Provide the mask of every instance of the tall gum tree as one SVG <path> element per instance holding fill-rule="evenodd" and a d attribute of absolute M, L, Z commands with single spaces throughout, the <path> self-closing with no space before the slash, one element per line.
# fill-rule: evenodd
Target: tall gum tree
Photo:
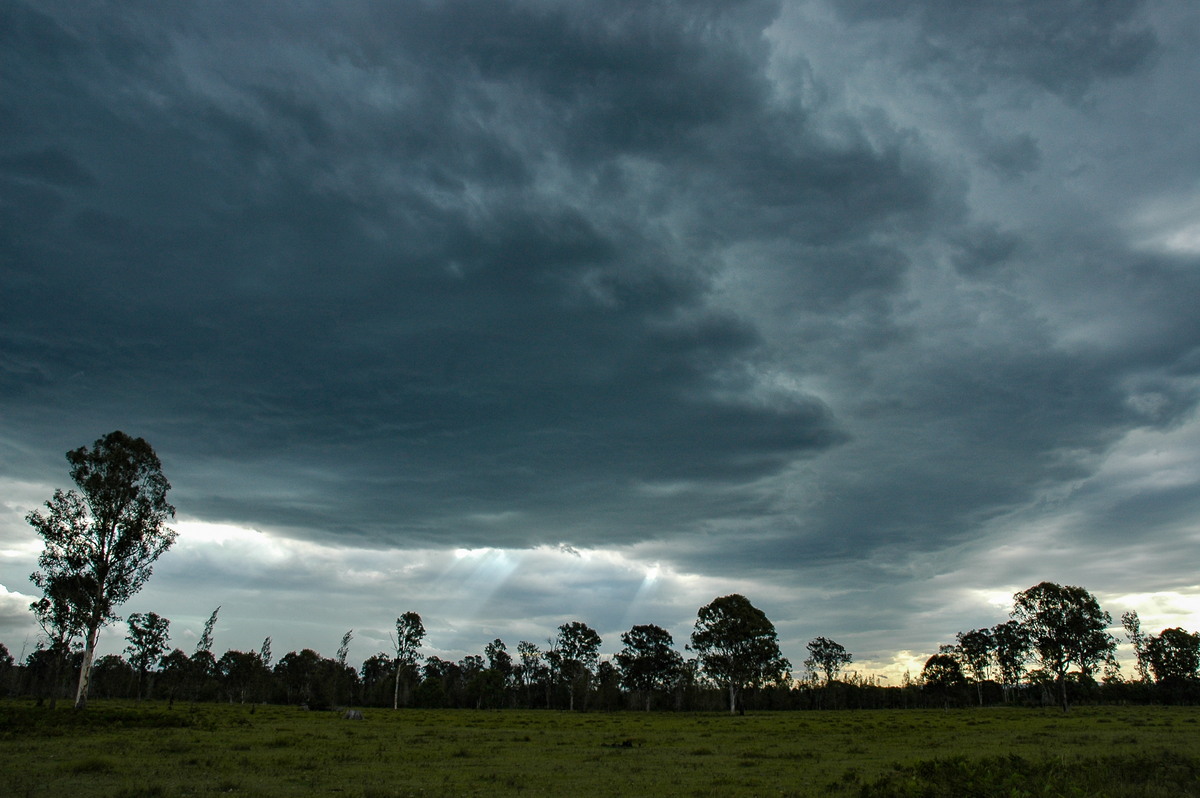
<path fill-rule="evenodd" d="M 402 676 L 406 677 L 409 670 L 415 668 L 420 647 L 426 633 L 421 617 L 416 611 L 408 611 L 396 619 L 396 635 L 393 641 L 396 654 L 394 661 L 395 669 L 395 677 L 393 697 L 393 709 L 398 709 L 400 702 L 400 688 Z M 406 678 L 405 685 L 405 706 L 408 702 L 408 684 Z"/>
<path fill-rule="evenodd" d="M 1117 642 L 1106 630 L 1112 623 L 1112 616 L 1102 610 L 1096 598 L 1084 588 L 1043 582 L 1015 595 L 1011 615 L 1024 629 L 1031 648 L 1037 655 L 1044 669 L 1055 676 L 1061 706 L 1064 712 L 1069 710 L 1065 680 L 1072 665 L 1076 666 L 1084 676 L 1089 676 L 1099 666 L 1112 660 Z"/>
<path fill-rule="evenodd" d="M 84 649 L 75 703 L 80 710 L 86 706 L 94 654 L 100 630 L 108 622 L 118 620 L 114 610 L 139 591 L 151 575 L 153 563 L 175 542 L 176 533 L 164 525 L 176 512 L 166 498 L 170 485 L 162 472 L 161 463 L 153 448 L 143 439 L 115 431 L 95 441 L 93 448 L 81 447 L 67 453 L 71 478 L 79 490 L 57 491 L 45 505 L 45 512 L 31 511 L 26 518 L 45 543 L 38 562 L 40 570 L 30 577 L 40 587 L 71 581 L 88 586 L 86 590 L 71 593 L 82 618 Z"/>
<path fill-rule="evenodd" d="M 741 693 L 745 688 L 780 679 L 790 670 L 791 665 L 781 654 L 778 647 L 776 630 L 763 611 L 756 607 L 743 595 L 734 594 L 717 598 L 699 610 L 691 640 L 706 674 L 728 689 L 731 715 L 738 711 Z"/>

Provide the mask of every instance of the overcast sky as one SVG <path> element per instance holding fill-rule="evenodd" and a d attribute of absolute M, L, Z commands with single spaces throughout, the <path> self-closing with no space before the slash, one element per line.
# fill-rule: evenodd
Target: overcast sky
<path fill-rule="evenodd" d="M 1088 587 L 1114 616 L 1135 607 L 1149 629 L 1200 626 L 1200 5 L 1188 0 L 807 0 L 799 2 L 455 0 L 444 2 L 0 2 L 0 639 L 18 656 L 38 639 L 28 608 L 40 542 L 23 518 L 69 481 L 64 453 L 115 429 L 148 439 L 163 460 L 180 535 L 145 589 L 123 608 L 171 617 L 174 644 L 191 651 L 208 612 L 222 605 L 215 648 L 333 651 L 353 627 L 352 661 L 386 649 L 394 617 L 415 609 L 428 627 L 426 655 L 476 654 L 494 637 L 543 643 L 562 622 L 581 619 L 601 632 L 608 655 L 633 623 L 659 623 L 684 644 L 698 608 L 720 594 L 744 593 L 777 624 L 784 653 L 798 665 L 817 634 L 841 641 L 864 670 L 897 676 L 962 631 L 1006 620 L 1013 593 L 1044 580 Z M 103 634 L 102 651 L 122 648 L 120 624 Z"/>

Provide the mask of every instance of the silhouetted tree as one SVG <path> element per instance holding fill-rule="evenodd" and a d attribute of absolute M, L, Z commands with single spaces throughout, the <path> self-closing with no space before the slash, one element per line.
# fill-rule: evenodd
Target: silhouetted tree
<path fill-rule="evenodd" d="M 224 692 L 229 702 L 245 703 L 255 687 L 265 681 L 267 670 L 258 653 L 229 650 L 216 662 L 216 670 L 220 675 Z"/>
<path fill-rule="evenodd" d="M 656 690 L 666 691 L 676 678 L 683 662 L 681 654 L 674 650 L 672 636 L 668 631 L 656 625 L 634 625 L 629 631 L 622 633 L 621 638 L 625 648 L 614 656 L 620 670 L 621 682 L 628 691 L 643 693 L 646 712 L 650 710 L 653 695 Z"/>
<path fill-rule="evenodd" d="M 334 671 L 334 679 L 331 685 L 334 705 L 339 704 L 342 691 L 347 689 L 353 682 L 356 677 L 355 672 L 347 666 L 346 661 L 348 656 L 350 643 L 353 638 L 352 628 L 343 635 L 335 659 L 338 667 Z"/>
<path fill-rule="evenodd" d="M 776 629 L 763 612 L 742 595 L 733 594 L 718 598 L 700 609 L 692 636 L 692 644 L 706 673 L 728 690 L 731 714 L 738 712 L 740 693 L 748 686 L 754 686 L 781 678 L 790 670 L 790 664 L 782 655 L 778 647 Z"/>
<path fill-rule="evenodd" d="M 385 652 L 380 652 L 364 660 L 360 670 L 360 683 L 362 687 L 364 703 L 372 705 L 385 705 L 390 700 L 392 692 L 392 684 L 394 680 L 394 667 L 393 658 Z"/>
<path fill-rule="evenodd" d="M 622 701 L 621 684 L 621 675 L 617 667 L 605 660 L 598 663 L 595 676 L 597 701 L 599 708 L 605 711 L 613 711 L 621 708 Z"/>
<path fill-rule="evenodd" d="M 324 662 L 336 667 L 335 661 L 326 661 L 313 649 L 304 649 L 299 652 L 293 651 L 284 656 L 274 668 L 275 675 L 285 688 L 288 701 L 300 703 L 313 709 L 327 709 L 330 704 L 324 685 L 328 683 L 329 668 L 324 667 Z"/>
<path fill-rule="evenodd" d="M 10 691 L 10 682 L 14 668 L 14 658 L 7 647 L 2 643 L 0 643 L 0 697 L 4 697 L 8 695 Z"/>
<path fill-rule="evenodd" d="M 158 664 L 168 647 L 170 620 L 151 612 L 146 614 L 134 613 L 127 618 L 129 633 L 126 638 L 129 644 L 125 650 L 131 665 L 137 673 L 137 697 L 140 701 L 144 695 L 145 678 L 150 669 Z"/>
<path fill-rule="evenodd" d="M 158 456 L 146 441 L 115 431 L 95 441 L 93 448 L 81 447 L 67 453 L 70 475 L 80 492 L 56 490 L 52 499 L 45 503 L 46 515 L 34 510 L 25 517 L 46 543 L 39 560 L 40 571 L 30 577 L 41 588 L 60 580 L 75 578 L 88 589 L 86 600 L 72 593 L 84 618 L 84 647 L 76 696 L 76 708 L 86 707 L 91 668 L 100 628 L 116 618 L 114 610 L 140 589 L 152 573 L 152 564 L 174 543 L 176 533 L 163 525 L 175 512 L 165 498 L 170 485 L 163 474 Z"/>
<path fill-rule="evenodd" d="M 1144 682 L 1149 681 L 1149 668 L 1150 660 L 1148 646 L 1148 638 L 1142 631 L 1139 617 L 1137 611 L 1128 611 L 1122 615 L 1122 625 L 1125 630 L 1126 636 L 1133 648 L 1135 655 L 1135 668 L 1139 681 Z"/>
<path fill-rule="evenodd" d="M 210 615 L 206 622 L 189 663 L 192 686 L 192 700 L 204 697 L 210 693 L 216 680 L 220 675 L 216 659 L 212 652 L 214 629 L 221 606 L 217 606 Z"/>
<path fill-rule="evenodd" d="M 131 687 L 136 683 L 136 675 L 134 670 L 126 660 L 117 654 L 110 654 L 97 659 L 93 668 L 93 689 L 96 695 L 105 699 L 127 697 Z"/>
<path fill-rule="evenodd" d="M 1016 620 L 1009 620 L 991 628 L 990 635 L 993 647 L 993 652 L 1005 698 L 1009 698 L 1012 690 L 1021 682 L 1030 651 L 1029 631 Z"/>
<path fill-rule="evenodd" d="M 404 704 L 408 705 L 409 680 L 405 677 L 409 675 L 416 666 L 419 649 L 426 633 L 420 615 L 410 610 L 396 619 L 396 636 L 393 641 L 396 650 L 395 665 L 395 682 L 393 696 L 393 709 L 399 708 L 400 700 L 400 687 L 403 677 L 405 686 Z"/>
<path fill-rule="evenodd" d="M 561 676 L 568 686 L 569 696 L 569 709 L 574 710 L 577 691 L 586 691 L 598 660 L 601 639 L 597 632 L 582 622 L 574 621 L 560 625 L 554 649 L 557 667 Z"/>
<path fill-rule="evenodd" d="M 422 671 L 423 678 L 419 690 L 419 698 L 421 706 L 434 707 L 458 706 L 461 698 L 462 689 L 462 671 L 458 664 L 431 655 L 425 661 Z"/>
<path fill-rule="evenodd" d="M 480 691 L 482 702 L 488 706 L 497 707 L 502 705 L 513 675 L 514 667 L 512 657 L 508 654 L 506 646 L 501 639 L 497 638 L 486 646 L 484 652 L 487 659 L 487 666 L 480 678 Z"/>
<path fill-rule="evenodd" d="M 817 637 L 809 642 L 806 647 L 810 653 L 810 658 L 804 663 L 812 671 L 820 670 L 824 675 L 826 684 L 832 683 L 844 666 L 852 662 L 853 657 L 843 646 L 832 640 L 824 637 Z"/>
<path fill-rule="evenodd" d="M 1106 630 L 1112 623 L 1111 616 L 1102 610 L 1093 595 L 1083 588 L 1044 582 L 1015 595 L 1012 617 L 1022 625 L 1045 670 L 1054 676 L 1063 712 L 1069 711 L 1066 678 L 1072 664 L 1078 667 L 1084 677 L 1089 677 L 1096 667 L 1112 660 L 1117 643 Z"/>
<path fill-rule="evenodd" d="M 983 706 L 983 684 L 987 679 L 989 666 L 993 660 L 994 646 L 990 629 L 976 629 L 965 633 L 958 633 L 956 649 L 960 660 L 966 671 L 971 675 L 976 687 L 978 705 Z"/>
<path fill-rule="evenodd" d="M 41 681 L 56 686 L 49 696 L 50 709 L 56 708 L 59 692 L 58 687 L 63 666 L 72 649 L 76 638 L 82 634 L 86 626 L 91 597 L 95 593 L 86 575 L 74 573 L 59 573 L 48 575 L 34 574 L 33 579 L 42 588 L 43 596 L 29 605 L 46 638 L 46 659 L 38 665 L 49 669 Z M 39 706 L 42 698 L 39 694 Z"/>
<path fill-rule="evenodd" d="M 517 680 L 524 693 L 526 707 L 532 705 L 532 689 L 535 684 L 545 679 L 546 667 L 543 663 L 543 656 L 539 646 L 528 641 L 520 640 L 517 647 L 518 657 L 514 670 Z"/>
<path fill-rule="evenodd" d="M 178 648 L 176 648 L 161 658 L 160 663 L 161 667 L 158 678 L 158 683 L 166 690 L 170 706 L 172 706 L 179 693 L 185 691 L 192 681 L 192 663 L 186 653 Z"/>
<path fill-rule="evenodd" d="M 947 706 L 959 696 L 966 684 L 966 680 L 962 672 L 960 662 L 952 655 L 944 652 L 932 655 L 926 662 L 921 674 L 922 690 L 934 697 Z"/>
<path fill-rule="evenodd" d="M 1164 629 L 1160 634 L 1149 638 L 1147 642 L 1149 665 L 1154 674 L 1155 681 L 1161 685 L 1179 684 L 1197 680 L 1200 669 L 1200 634 L 1190 633 L 1180 627 Z"/>

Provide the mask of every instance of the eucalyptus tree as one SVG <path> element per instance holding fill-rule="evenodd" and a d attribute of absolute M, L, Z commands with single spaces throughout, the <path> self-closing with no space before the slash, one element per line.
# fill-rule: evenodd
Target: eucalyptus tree
<path fill-rule="evenodd" d="M 1073 664 L 1085 676 L 1089 676 L 1098 666 L 1112 661 L 1117 642 L 1106 630 L 1112 623 L 1112 616 L 1102 610 L 1094 596 L 1084 588 L 1043 582 L 1015 595 L 1011 616 L 1025 628 L 1032 649 L 1038 656 L 1044 669 L 1053 676 L 1058 687 L 1060 704 L 1064 712 L 1069 710 L 1066 684 L 1068 672 Z"/>
<path fill-rule="evenodd" d="M 200 697 L 211 688 L 220 675 L 217 659 L 212 651 L 214 630 L 221 607 L 217 606 L 210 615 L 205 624 L 189 663 L 189 668 L 191 675 L 193 699 Z"/>
<path fill-rule="evenodd" d="M 931 656 L 924 665 L 921 676 L 922 689 L 942 701 L 944 706 L 948 706 L 967 684 L 957 657 L 947 651 L 942 651 Z"/>
<path fill-rule="evenodd" d="M 1013 689 L 1020 684 L 1025 672 L 1025 667 L 1030 655 L 1030 643 L 1027 631 L 1017 620 L 1010 620 L 993 626 L 989 631 L 993 648 L 993 652 L 1004 696 L 1008 700 Z"/>
<path fill-rule="evenodd" d="M 335 661 L 336 667 L 331 668 L 332 674 L 332 689 L 333 703 L 336 705 L 340 703 L 340 697 L 341 687 L 345 685 L 352 685 L 357 677 L 356 671 L 347 665 L 347 661 L 350 644 L 353 638 L 353 628 L 344 634 L 337 650 Z"/>
<path fill-rule="evenodd" d="M 1149 682 L 1149 669 L 1150 659 L 1148 647 L 1149 638 L 1142 630 L 1139 616 L 1136 611 L 1128 611 L 1121 616 L 1122 625 L 1135 654 L 1135 668 L 1139 682 Z"/>
<path fill-rule="evenodd" d="M 480 678 L 480 687 L 483 701 L 492 706 L 502 706 L 510 697 L 509 689 L 513 680 L 514 666 L 513 660 L 502 639 L 497 638 L 485 646 L 484 653 L 487 660 L 487 666 Z"/>
<path fill-rule="evenodd" d="M 252 694 L 256 686 L 264 681 L 266 669 L 258 652 L 248 652 L 228 650 L 216 662 L 216 669 L 220 676 L 224 690 L 230 703 L 244 703 Z"/>
<path fill-rule="evenodd" d="M 970 674 L 975 684 L 978 704 L 983 706 L 983 682 L 987 680 L 989 667 L 993 659 L 994 645 L 991 629 L 976 629 L 965 633 L 959 632 L 956 637 L 957 641 L 956 650 L 962 664 Z"/>
<path fill-rule="evenodd" d="M 175 510 L 165 497 L 170 487 L 155 451 L 145 440 L 115 431 L 95 441 L 93 448 L 81 447 L 67 453 L 71 478 L 79 490 L 57 491 L 45 504 L 46 512 L 32 511 L 25 518 L 45 542 L 38 564 L 40 570 L 30 577 L 42 589 L 61 580 L 75 580 L 80 592 L 72 591 L 72 602 L 83 618 L 84 646 L 75 703 L 77 708 L 85 708 L 93 659 L 101 627 L 117 618 L 114 610 L 139 591 L 151 575 L 153 563 L 175 542 L 176 532 L 164 526 Z"/>
<path fill-rule="evenodd" d="M 513 672 L 514 668 L 512 656 L 508 653 L 507 648 L 502 639 L 497 638 L 485 646 L 484 653 L 487 660 L 487 669 L 502 674 L 503 680 L 506 685 Z"/>
<path fill-rule="evenodd" d="M 43 595 L 29 605 L 46 638 L 46 653 L 40 664 L 44 665 L 49 674 L 46 683 L 53 686 L 49 694 L 49 708 L 56 708 L 60 692 L 59 687 L 63 667 L 78 637 L 84 633 L 92 591 L 86 578 L 78 574 L 65 573 L 49 576 L 35 573 L 34 580 L 42 589 Z"/>
<path fill-rule="evenodd" d="M 1188 682 L 1193 682 L 1200 678 L 1200 634 L 1191 633 L 1179 627 L 1164 629 L 1159 635 L 1149 637 L 1147 642 L 1148 662 L 1157 683 L 1161 685 L 1177 685 Z"/>
<path fill-rule="evenodd" d="M 143 613 L 133 613 L 127 619 L 129 633 L 126 638 L 129 644 L 125 650 L 130 664 L 137 673 L 137 699 L 143 699 L 145 678 L 151 667 L 157 665 L 168 648 L 170 620 L 153 612 Z"/>
<path fill-rule="evenodd" d="M 624 648 L 614 656 L 620 670 L 621 682 L 627 690 L 644 694 L 646 712 L 650 710 L 654 691 L 670 689 L 684 663 L 681 654 L 673 648 L 673 639 L 668 631 L 656 625 L 634 625 L 629 631 L 622 633 L 621 638 Z"/>
<path fill-rule="evenodd" d="M 819 669 L 824 675 L 826 684 L 832 683 L 843 667 L 853 661 L 852 655 L 840 644 L 830 639 L 823 637 L 818 637 L 808 642 L 806 647 L 811 656 L 805 661 L 805 665 L 814 672 Z"/>
<path fill-rule="evenodd" d="M 714 599 L 710 604 L 700 608 L 691 639 L 705 673 L 728 690 L 731 714 L 737 713 L 741 693 L 747 687 L 778 680 L 786 675 L 791 666 L 778 647 L 776 630 L 765 614 L 741 594 L 732 594 Z"/>
<path fill-rule="evenodd" d="M 518 657 L 514 670 L 516 680 L 524 695 L 524 700 L 527 706 L 532 706 L 532 687 L 536 683 L 545 679 L 546 668 L 543 662 L 543 654 L 538 645 L 526 640 L 520 640 L 517 646 Z"/>
<path fill-rule="evenodd" d="M 574 710 L 577 691 L 581 688 L 586 690 L 598 662 L 601 639 L 598 633 L 583 622 L 573 621 L 560 625 L 553 649 L 554 659 L 560 674 L 568 685 L 569 699 L 569 709 Z"/>
<path fill-rule="evenodd" d="M 0 642 L 0 697 L 4 697 L 8 695 L 9 678 L 11 673 L 14 669 L 14 658 L 4 644 Z"/>
<path fill-rule="evenodd" d="M 393 642 L 396 653 L 394 662 L 395 668 L 395 678 L 393 694 L 393 709 L 399 708 L 400 700 L 400 687 L 403 672 L 405 679 L 405 704 L 407 705 L 410 678 L 415 672 L 419 649 L 426 633 L 420 614 L 410 610 L 396 619 L 396 632 Z"/>

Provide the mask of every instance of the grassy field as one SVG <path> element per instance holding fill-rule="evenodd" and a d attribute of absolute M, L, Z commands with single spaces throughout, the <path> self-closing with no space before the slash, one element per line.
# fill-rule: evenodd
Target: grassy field
<path fill-rule="evenodd" d="M 335 713 L 274 706 L 176 705 L 94 702 L 84 714 L 63 708 L 52 713 L 23 702 L 0 702 L 0 796 L 285 796 L 330 795 L 363 798 L 478 795 L 657 796 L 1039 796 L 1043 795 L 1200 796 L 1200 708 L 1140 707 L 1077 708 L 1069 716 L 1053 710 L 1009 709 L 760 713 L 741 717 L 713 714 L 682 714 L 365 710 L 365 721 L 345 720 Z"/>

